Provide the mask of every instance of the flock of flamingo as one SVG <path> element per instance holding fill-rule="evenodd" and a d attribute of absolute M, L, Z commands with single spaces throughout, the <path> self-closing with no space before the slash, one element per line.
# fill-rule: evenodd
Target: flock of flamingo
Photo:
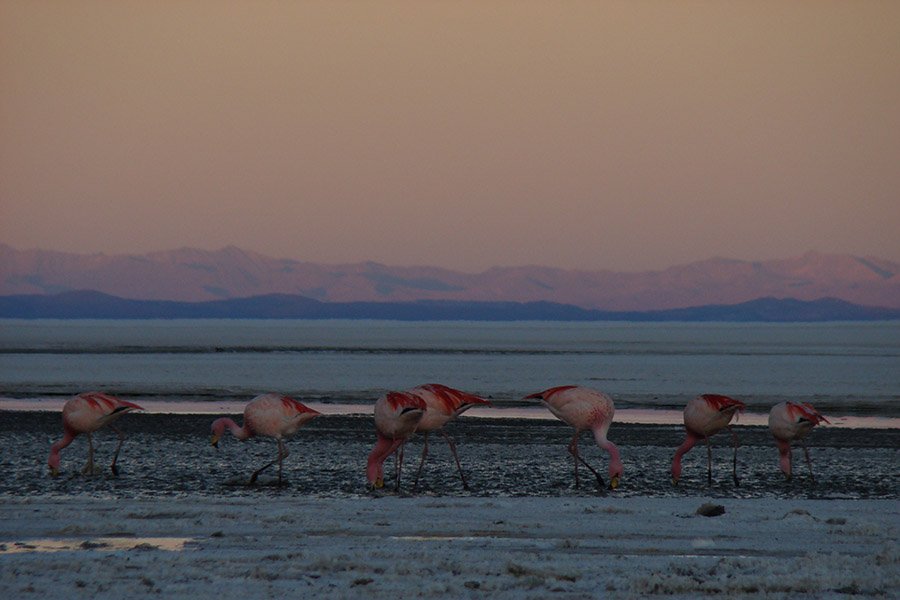
<path fill-rule="evenodd" d="M 371 489 L 384 487 L 384 461 L 395 454 L 395 485 L 399 491 L 404 445 L 414 433 L 421 433 L 424 439 L 423 450 L 415 481 L 416 486 L 427 456 L 429 432 L 438 431 L 448 443 L 464 487 L 469 490 L 453 440 L 442 430 L 445 425 L 473 406 L 490 404 L 486 399 L 439 384 L 427 384 L 405 391 L 392 391 L 378 398 L 373 406 L 377 441 L 367 460 L 366 477 Z M 551 388 L 525 397 L 538 400 L 554 415 L 574 428 L 574 434 L 566 449 L 573 457 L 576 488 L 580 485 L 579 463 L 591 471 L 600 487 L 605 487 L 603 477 L 578 453 L 578 439 L 583 430 L 591 430 L 598 446 L 609 453 L 609 489 L 617 489 L 624 470 L 618 449 L 606 436 L 614 416 L 614 401 L 604 393 L 584 387 L 568 385 Z M 274 437 L 278 446 L 277 457 L 254 472 L 248 482 L 252 485 L 264 469 L 278 463 L 278 482 L 282 484 L 282 462 L 289 454 L 283 440 L 294 434 L 303 424 L 322 414 L 289 397 L 271 393 L 255 397 L 246 405 L 242 427 L 229 418 L 218 418 L 211 424 L 212 444 L 216 447 L 226 429 L 242 441 L 254 436 Z M 110 469 L 115 477 L 118 473 L 115 462 L 125 437 L 113 422 L 126 413 L 143 409 L 139 405 L 99 392 L 77 394 L 65 403 L 62 413 L 64 437 L 52 445 L 48 462 L 51 474 L 57 477 L 60 466 L 60 452 L 80 434 L 87 434 L 88 458 L 82 473 L 89 475 L 96 473 L 91 433 L 109 424 L 119 436 Z M 737 470 L 737 437 L 731 427 L 732 419 L 746 407 L 743 402 L 723 395 L 703 394 L 689 401 L 684 410 L 685 440 L 676 450 L 671 467 L 672 484 L 677 485 L 682 472 L 681 459 L 699 441 L 707 442 L 708 482 L 712 483 L 712 454 L 710 438 L 723 429 L 731 431 L 734 447 L 733 475 L 735 486 L 739 485 Z M 784 401 L 771 408 L 768 423 L 780 456 L 780 468 L 789 481 L 792 474 L 791 443 L 798 440 L 803 447 L 812 483 L 814 479 L 808 450 L 802 439 L 814 426 L 828 420 L 809 404 Z"/>

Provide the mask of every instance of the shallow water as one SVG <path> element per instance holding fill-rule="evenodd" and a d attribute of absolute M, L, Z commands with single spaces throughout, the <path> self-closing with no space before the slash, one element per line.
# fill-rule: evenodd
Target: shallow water
<path fill-rule="evenodd" d="M 900 491 L 900 430 L 818 428 L 807 437 L 816 480 L 813 486 L 800 447 L 794 450 L 795 479 L 787 483 L 777 467 L 778 456 L 766 427 L 736 426 L 741 445 L 738 454 L 739 487 L 734 486 L 731 473 L 732 451 L 727 433 L 714 437 L 714 479 L 711 486 L 706 482 L 706 448 L 699 446 L 685 456 L 683 478 L 677 488 L 671 485 L 668 471 L 674 449 L 684 439 L 682 426 L 614 424 L 608 437 L 620 447 L 625 471 L 619 490 L 599 489 L 587 469 L 580 469 L 581 488 L 574 488 L 572 461 L 566 450 L 572 430 L 560 422 L 528 419 L 461 418 L 447 427 L 455 440 L 471 490 L 464 491 L 445 442 L 437 435 L 430 435 L 428 460 L 417 490 L 412 485 L 422 446 L 421 437 L 414 438 L 406 447 L 401 494 L 447 496 L 550 497 L 603 495 L 673 497 L 702 494 L 714 497 L 761 498 L 898 498 Z M 371 416 L 326 416 L 313 420 L 285 443 L 291 455 L 284 460 L 285 487 L 275 486 L 276 466 L 263 474 L 255 488 L 245 484 L 251 472 L 276 457 L 275 442 L 256 438 L 243 443 L 227 436 L 217 449 L 209 446 L 210 415 L 131 414 L 118 422 L 128 436 L 119 458 L 120 477 L 111 479 L 107 468 L 117 439 L 112 431 L 102 430 L 95 435 L 96 464 L 105 470 L 91 478 L 79 474 L 86 459 L 87 442 L 83 435 L 62 452 L 62 475 L 55 479 L 48 476 L 46 464 L 50 444 L 62 436 L 59 413 L 1 412 L 0 417 L 0 496 L 33 498 L 78 495 L 119 498 L 189 497 L 194 495 L 220 497 L 355 497 L 367 495 L 364 473 L 367 456 L 375 441 Z M 607 458 L 584 433 L 579 446 L 586 459 L 606 477 Z M 388 479 L 395 472 L 391 458 L 384 469 Z M 395 494 L 391 480 L 383 494 Z"/>
<path fill-rule="evenodd" d="M 427 382 L 439 382 L 493 399 L 498 406 L 519 406 L 524 396 L 559 384 L 586 385 L 614 396 L 617 408 L 682 409 L 686 400 L 701 393 L 716 392 L 738 397 L 759 413 L 784 399 L 811 401 L 825 414 L 900 417 L 900 322 L 795 324 L 695 323 L 476 323 L 403 323 L 384 321 L 106 321 L 0 320 L 0 396 L 12 398 L 63 398 L 82 391 L 98 389 L 136 401 L 244 401 L 269 390 L 324 404 L 369 403 L 386 390 L 408 388 Z"/>

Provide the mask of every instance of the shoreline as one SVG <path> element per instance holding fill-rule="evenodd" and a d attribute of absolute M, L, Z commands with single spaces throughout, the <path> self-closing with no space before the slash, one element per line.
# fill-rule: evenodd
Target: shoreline
<path fill-rule="evenodd" d="M 241 415 L 247 401 L 187 401 L 143 400 L 139 403 L 144 407 L 144 414 L 207 415 Z M 683 425 L 683 414 L 681 410 L 624 408 L 616 410 L 615 422 L 644 425 Z M 518 419 L 556 421 L 556 417 L 543 407 L 474 407 L 466 412 L 464 416 L 480 419 Z M 889 430 L 900 429 L 900 418 L 892 417 L 848 415 L 827 415 L 830 423 L 822 423 L 818 429 L 866 429 Z M 31 398 L 23 399 L 0 397 L 0 413 L 7 411 L 24 412 L 61 412 L 66 398 Z M 332 403 L 310 401 L 303 403 L 325 415 L 346 416 L 370 416 L 372 409 L 372 404 Z M 741 414 L 734 425 L 759 426 L 768 426 L 768 414 L 748 411 Z"/>

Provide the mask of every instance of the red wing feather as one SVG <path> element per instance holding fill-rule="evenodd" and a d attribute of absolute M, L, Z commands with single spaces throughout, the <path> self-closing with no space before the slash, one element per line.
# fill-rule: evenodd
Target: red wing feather
<path fill-rule="evenodd" d="M 416 408 L 425 410 L 427 407 L 423 399 L 417 395 L 405 392 L 387 392 L 386 397 L 389 404 L 393 409 L 406 408 Z"/>
<path fill-rule="evenodd" d="M 831 423 L 811 405 L 807 403 L 801 403 L 787 402 L 789 412 L 793 418 L 801 418 L 810 421 L 814 425 L 818 425 L 820 422 Z"/>
<path fill-rule="evenodd" d="M 745 403 L 739 400 L 734 399 L 727 396 L 716 394 L 704 394 L 700 396 L 713 408 L 718 411 L 720 411 L 737 406 L 738 411 L 743 411 L 746 407 Z"/>

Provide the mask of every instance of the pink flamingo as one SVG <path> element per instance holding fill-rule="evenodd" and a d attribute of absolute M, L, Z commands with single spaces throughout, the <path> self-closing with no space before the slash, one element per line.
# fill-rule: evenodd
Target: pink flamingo
<path fill-rule="evenodd" d="M 60 450 L 71 444 L 75 437 L 82 433 L 87 434 L 88 444 L 88 458 L 82 473 L 86 475 L 94 475 L 92 432 L 109 424 L 117 434 L 118 442 L 110 468 L 114 477 L 118 475 L 116 463 L 119 451 L 124 441 L 124 433 L 112 423 L 126 413 L 133 410 L 144 410 L 138 405 L 100 392 L 89 392 L 76 395 L 65 403 L 62 412 L 64 438 L 52 445 L 48 461 L 48 465 L 52 476 L 59 476 Z"/>
<path fill-rule="evenodd" d="M 606 436 L 615 412 L 613 400 L 607 394 L 588 388 L 569 385 L 556 387 L 527 396 L 526 399 L 539 398 L 546 407 L 558 418 L 575 428 L 575 433 L 567 448 L 574 460 L 575 484 L 579 487 L 578 463 L 580 462 L 594 474 L 600 486 L 604 485 L 602 476 L 579 455 L 577 446 L 579 434 L 586 429 L 591 430 L 598 445 L 610 454 L 609 471 L 610 480 L 609 489 L 616 489 L 623 472 L 623 468 L 618 449 Z"/>
<path fill-rule="evenodd" d="M 443 430 L 444 425 L 457 417 L 470 408 L 477 405 L 490 405 L 488 401 L 474 395 L 439 384 L 425 384 L 412 389 L 409 392 L 423 399 L 426 405 L 426 411 L 417 425 L 415 431 L 423 433 L 423 447 L 422 456 L 413 487 L 416 487 L 427 456 L 429 432 L 438 430 L 447 442 L 455 460 L 464 489 L 469 489 L 463 473 L 454 442 L 450 436 Z"/>
<path fill-rule="evenodd" d="M 746 405 L 742 402 L 724 395 L 712 394 L 703 394 L 689 401 L 684 410 L 684 422 L 687 434 L 685 441 L 676 449 L 671 468 L 671 472 L 673 485 L 677 485 L 680 478 L 682 469 L 681 462 L 682 457 L 700 440 L 706 440 L 708 452 L 708 483 L 712 484 L 712 453 L 710 441 L 710 437 L 724 428 L 728 428 L 732 435 L 734 448 L 733 476 L 735 485 L 739 487 L 739 479 L 737 475 L 737 454 L 738 440 L 730 424 L 734 416 L 745 409 Z"/>
<path fill-rule="evenodd" d="M 791 454 L 791 442 L 799 439 L 804 451 L 812 482 L 815 483 L 810 457 L 804 438 L 815 426 L 822 422 L 829 423 L 827 419 L 812 406 L 807 403 L 797 403 L 786 401 L 773 406 L 769 415 L 768 423 L 780 455 L 780 468 L 789 481 L 792 475 Z"/>
<path fill-rule="evenodd" d="M 383 463 L 393 452 L 398 451 L 396 462 L 396 490 L 400 489 L 400 475 L 403 457 L 403 445 L 415 431 L 427 408 L 425 401 L 418 395 L 408 392 L 389 392 L 375 401 L 374 413 L 377 441 L 367 460 L 367 481 L 373 489 L 383 488 Z"/>
<path fill-rule="evenodd" d="M 243 427 L 238 426 L 232 419 L 225 417 L 215 420 L 211 427 L 212 435 L 211 444 L 216 447 L 226 428 L 239 440 L 244 441 L 254 436 L 263 436 L 276 438 L 278 446 L 278 454 L 276 459 L 255 471 L 249 481 L 250 486 L 255 483 L 260 473 L 277 462 L 278 466 L 278 484 L 282 485 L 282 460 L 290 455 L 282 440 L 293 435 L 301 426 L 321 413 L 289 397 L 274 393 L 267 393 L 256 397 L 247 404 L 244 410 L 244 422 Z"/>

